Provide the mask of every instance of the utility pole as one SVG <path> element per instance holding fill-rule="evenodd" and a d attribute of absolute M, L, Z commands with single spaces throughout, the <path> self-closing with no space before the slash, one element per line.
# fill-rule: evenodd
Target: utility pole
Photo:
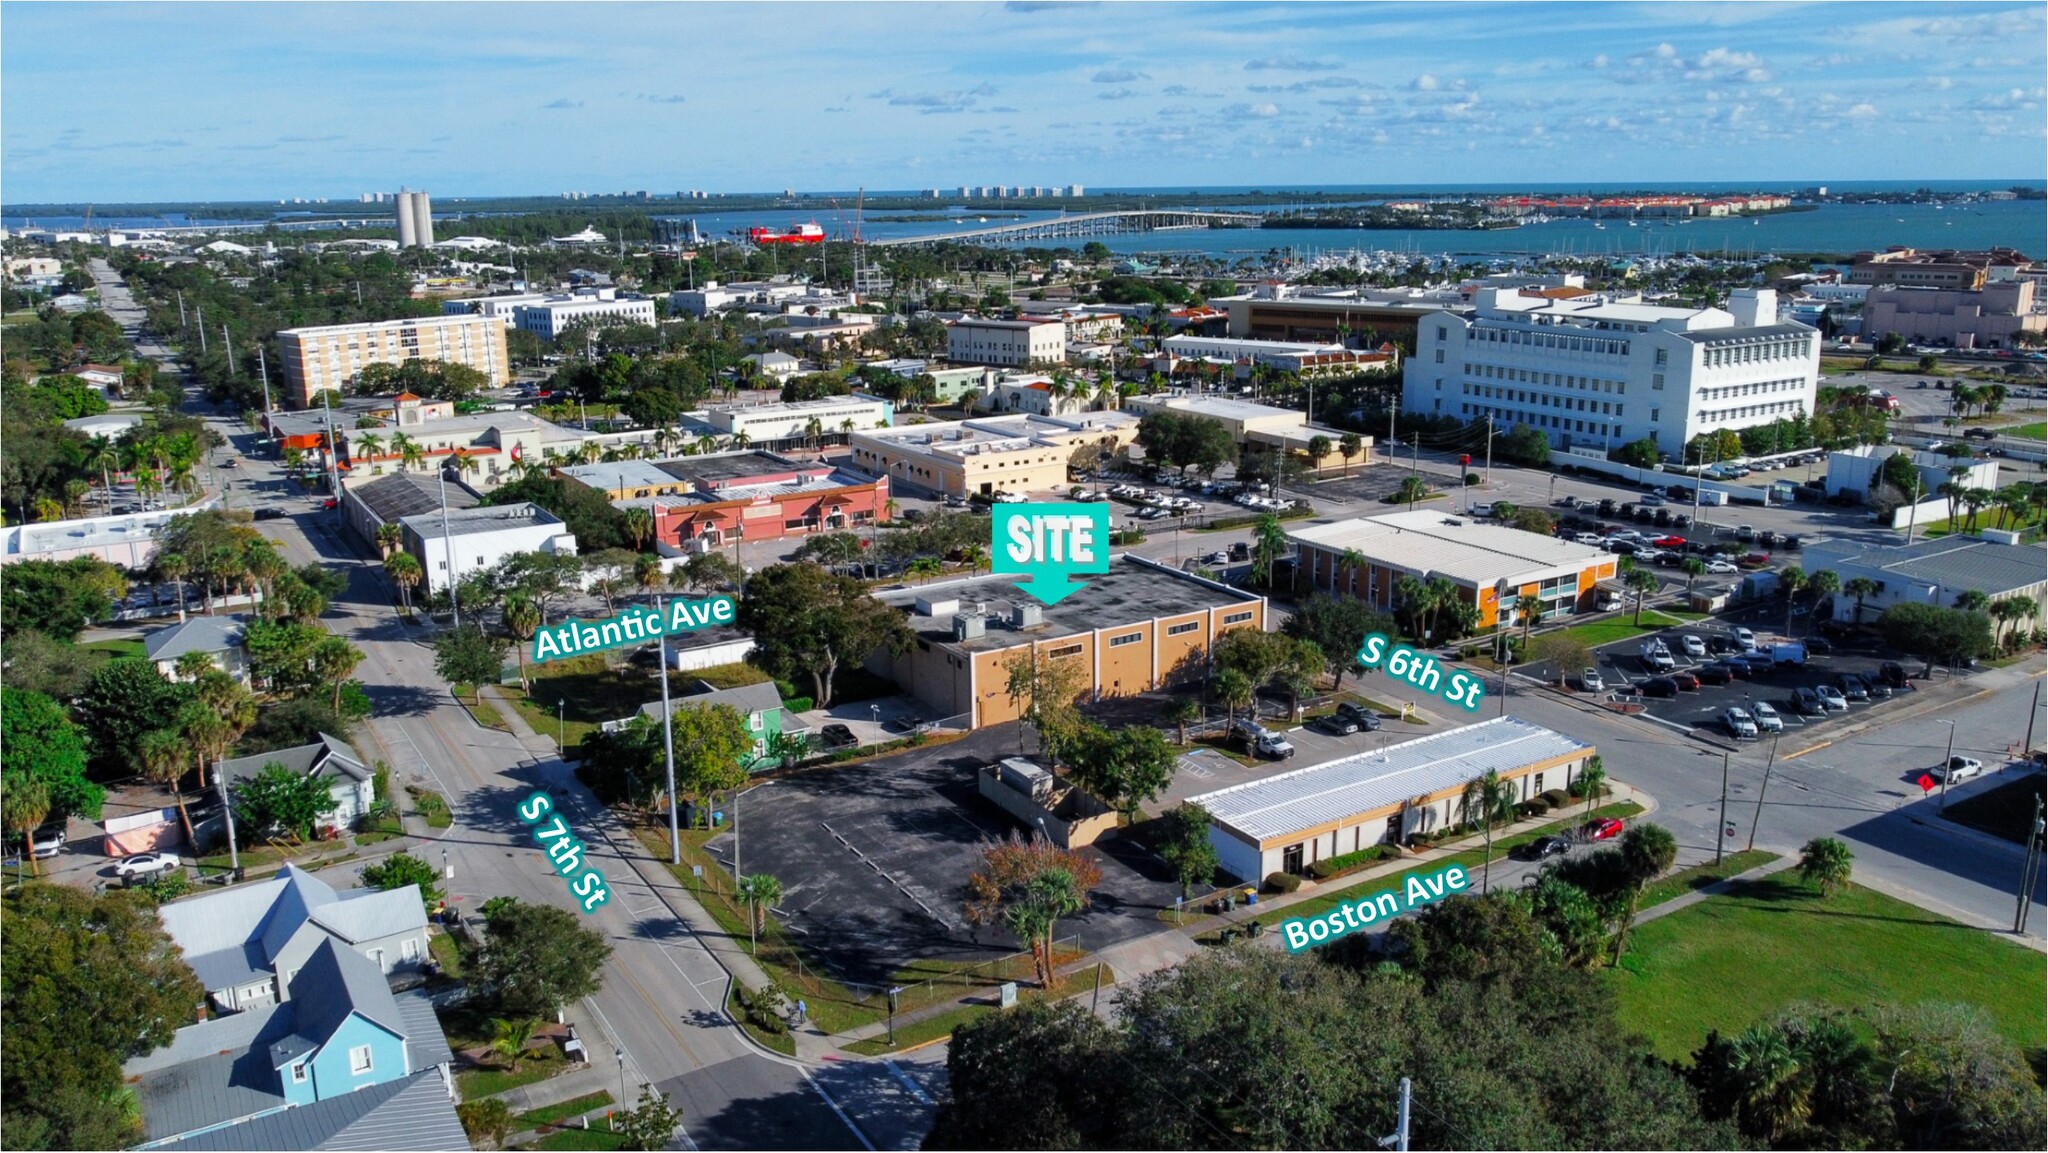
<path fill-rule="evenodd" d="M 681 864 L 678 813 L 678 798 L 676 788 L 673 733 L 666 641 L 667 632 L 665 628 L 660 641 L 660 654 L 666 782 L 669 794 L 669 822 L 672 845 L 672 864 Z M 660 604 L 665 617 L 668 598 L 662 597 Z"/>
<path fill-rule="evenodd" d="M 2028 829 L 2025 858 L 2017 898 L 2017 906 L 2014 933 L 2025 934 L 2030 912 L 2032 891 L 2038 868 L 2042 862 L 2042 853 L 2044 828 L 2048 828 L 2048 819 L 2044 819 L 2044 797 L 2036 794 L 2036 809 Z"/>
<path fill-rule="evenodd" d="M 2042 692 L 2042 682 L 2037 681 L 2033 703 L 2029 713 L 2029 719 L 2025 738 L 2020 751 L 2023 757 L 2030 756 L 2032 749 L 2032 742 L 2036 717 L 2040 712 Z"/>
<path fill-rule="evenodd" d="M 1720 802 L 1720 817 L 1717 829 L 1715 863 L 1718 867 L 1722 862 L 1726 838 L 1727 794 L 1730 754 L 1724 750 L 1722 780 Z"/>
<path fill-rule="evenodd" d="M 216 771 L 215 778 L 220 795 L 230 851 L 231 867 L 234 871 L 239 872 L 239 860 L 236 839 L 236 832 L 233 815 L 226 784 L 226 774 Z"/>
<path fill-rule="evenodd" d="M 228 326 L 224 322 L 223 329 L 224 350 L 226 354 L 229 372 L 231 379 L 235 372 L 231 337 Z"/>
<path fill-rule="evenodd" d="M 189 327 L 182 290 L 178 290 L 177 297 L 180 314 L 180 325 L 181 333 L 187 331 Z"/>
<path fill-rule="evenodd" d="M 453 626 L 459 629 L 461 624 L 457 594 L 457 586 L 459 574 L 453 552 L 445 487 L 448 464 L 444 464 L 437 473 L 441 506 L 441 517 L 444 539 L 444 559 L 448 572 L 447 576 Z M 459 454 L 452 459 L 460 460 Z"/>
<path fill-rule="evenodd" d="M 1491 473 L 1491 458 L 1495 426 L 1490 413 L 1487 418 L 1487 437 L 1485 467 L 1485 485 L 1490 489 Z"/>
<path fill-rule="evenodd" d="M 272 407 L 267 377 L 267 360 L 263 344 L 259 341 L 258 345 L 259 361 L 259 375 L 261 382 L 263 394 L 263 410 L 266 415 L 272 411 Z"/>
<path fill-rule="evenodd" d="M 203 356 L 208 350 L 208 346 L 205 327 L 203 319 L 203 307 L 195 305 L 194 309 L 195 317 L 195 326 L 198 330 Z"/>
<path fill-rule="evenodd" d="M 1757 831 L 1775 760 L 1780 734 L 1774 734 L 1766 771 L 1757 801 L 1755 814 L 1745 850 L 1753 850 Z"/>
<path fill-rule="evenodd" d="M 1399 1153 L 1405 1153 L 1409 1148 L 1410 1116 L 1411 1110 L 1411 1079 L 1404 1076 L 1399 1081 L 1397 1124 L 1396 1133 L 1378 1140 L 1377 1145 L 1382 1148 L 1392 1147 Z"/>
<path fill-rule="evenodd" d="M 333 428 L 333 392 L 324 390 L 321 395 L 326 422 L 326 454 L 330 480 L 330 486 L 338 511 L 342 490 L 339 480 L 336 443 Z"/>

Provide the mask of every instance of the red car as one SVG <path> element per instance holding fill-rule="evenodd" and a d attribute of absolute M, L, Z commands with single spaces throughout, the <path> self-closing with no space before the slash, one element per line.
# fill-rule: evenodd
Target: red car
<path fill-rule="evenodd" d="M 338 499 L 333 497 L 328 497 L 323 500 L 321 506 L 322 510 L 332 510 L 338 507 Z"/>
<path fill-rule="evenodd" d="M 1613 838 L 1619 835 L 1624 827 L 1624 822 L 1617 818 L 1604 818 L 1587 823 L 1581 830 L 1582 838 L 1587 841 L 1599 841 Z"/>
<path fill-rule="evenodd" d="M 1677 535 L 1668 535 L 1651 541 L 1656 547 L 1668 549 L 1682 549 L 1686 543 L 1685 538 Z"/>
<path fill-rule="evenodd" d="M 1694 674 L 1684 671 L 1680 671 L 1669 674 L 1671 679 L 1675 681 L 1679 689 L 1685 691 L 1698 691 L 1700 687 L 1700 681 Z"/>

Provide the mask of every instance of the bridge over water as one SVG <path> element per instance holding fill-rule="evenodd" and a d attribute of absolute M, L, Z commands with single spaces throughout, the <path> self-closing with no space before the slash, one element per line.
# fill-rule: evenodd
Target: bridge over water
<path fill-rule="evenodd" d="M 1145 209 L 1077 214 L 1030 222 L 938 234 L 870 240 L 872 246 L 909 246 L 948 242 L 975 243 L 1002 243 L 1089 237 L 1183 229 L 1204 229 L 1214 227 L 1258 227 L 1264 218 L 1257 214 Z"/>

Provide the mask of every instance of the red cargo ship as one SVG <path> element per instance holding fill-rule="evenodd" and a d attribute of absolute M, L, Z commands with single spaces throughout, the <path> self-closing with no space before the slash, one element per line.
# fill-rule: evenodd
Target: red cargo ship
<path fill-rule="evenodd" d="M 753 244 L 821 244 L 826 238 L 825 230 L 814 223 L 805 223 L 790 229 L 781 229 L 759 226 L 749 229 L 746 236 Z"/>

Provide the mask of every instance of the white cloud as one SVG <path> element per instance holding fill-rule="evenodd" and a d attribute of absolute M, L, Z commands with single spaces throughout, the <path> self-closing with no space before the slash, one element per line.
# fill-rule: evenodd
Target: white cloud
<path fill-rule="evenodd" d="M 1440 82 L 1434 74 L 1424 73 L 1415 78 L 1410 86 L 1417 91 L 1436 91 L 1440 86 Z"/>
<path fill-rule="evenodd" d="M 1872 104 L 1868 102 L 1860 102 L 1848 109 L 1845 115 L 1852 119 L 1872 119 L 1880 115 L 1879 110 Z"/>

